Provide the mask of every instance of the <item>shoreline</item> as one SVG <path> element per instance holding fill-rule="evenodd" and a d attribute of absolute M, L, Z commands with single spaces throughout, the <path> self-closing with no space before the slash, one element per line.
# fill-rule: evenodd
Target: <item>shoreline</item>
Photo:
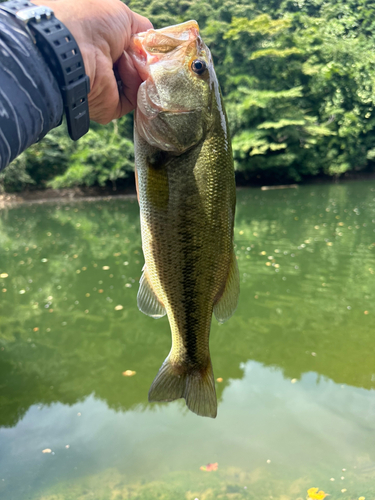
<path fill-rule="evenodd" d="M 104 187 L 85 187 L 69 189 L 26 190 L 18 193 L 6 193 L 0 194 L 0 209 L 9 208 L 19 205 L 26 204 L 42 204 L 50 202 L 57 203 L 65 203 L 81 201 L 91 201 L 103 199 L 103 200 L 115 198 L 134 199 L 137 197 L 134 185 L 134 189 L 130 188 L 122 189 L 117 191 Z"/>
<path fill-rule="evenodd" d="M 107 200 L 115 198 L 124 199 L 134 199 L 137 197 L 135 185 L 129 185 L 114 191 L 110 186 L 101 187 L 97 186 L 91 187 L 79 187 L 67 189 L 57 189 L 27 190 L 16 193 L 6 193 L 0 194 L 0 210 L 24 204 L 42 204 L 50 202 L 59 203 L 65 203 L 81 201 Z M 345 175 L 339 178 L 326 177 L 312 178 L 298 184 L 294 183 L 290 184 L 275 184 L 263 185 L 260 183 L 249 183 L 243 182 L 243 179 L 237 179 L 236 187 L 238 190 L 247 189 L 258 189 L 262 191 L 286 189 L 296 189 L 305 185 L 330 184 L 345 183 L 349 181 L 358 181 L 375 180 L 375 172 L 368 173 Z"/>

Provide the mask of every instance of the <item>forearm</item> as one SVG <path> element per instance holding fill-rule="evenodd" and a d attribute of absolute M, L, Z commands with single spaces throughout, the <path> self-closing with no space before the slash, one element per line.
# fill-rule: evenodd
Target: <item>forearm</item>
<path fill-rule="evenodd" d="M 60 123 L 63 112 L 63 105 L 60 91 L 54 78 L 41 55 L 26 32 L 22 30 L 12 18 L 4 13 L 0 12 L 0 171 L 6 167 L 11 161 L 29 146 L 42 138 L 49 131 Z"/>
<path fill-rule="evenodd" d="M 132 11 L 119 0 L 34 0 L 33 4 L 49 6 L 55 13 L 56 18 L 67 28 L 77 43 L 83 59 L 85 72 L 90 81 L 90 91 L 88 101 L 91 119 L 101 124 L 105 124 L 128 113 L 135 107 L 137 92 L 141 79 L 130 58 L 126 53 L 132 34 L 149 29 L 152 25 L 149 20 Z M 43 137 L 50 130 L 60 123 L 63 112 L 63 103 L 58 85 L 41 54 L 25 31 L 17 25 L 15 20 L 0 10 L 0 171 L 27 147 Z M 68 103 L 79 115 L 79 110 L 67 97 Z M 80 103 L 87 102 L 82 97 Z M 122 81 L 118 86 L 117 78 Z"/>

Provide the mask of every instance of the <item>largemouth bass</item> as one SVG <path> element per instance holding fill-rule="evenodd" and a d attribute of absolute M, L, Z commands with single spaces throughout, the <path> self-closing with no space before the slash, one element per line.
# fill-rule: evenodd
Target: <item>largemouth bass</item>
<path fill-rule="evenodd" d="M 198 24 L 193 20 L 182 24 L 138 34 L 133 37 L 130 54 L 143 80 L 138 92 L 134 134 L 137 189 L 140 207 L 142 242 L 145 262 L 137 299 L 139 310 L 155 319 L 167 314 L 172 334 L 172 348 L 153 382 L 149 392 L 149 401 L 170 401 L 184 397 L 188 408 L 197 414 L 215 418 L 217 413 L 215 384 L 209 350 L 209 339 L 212 311 L 219 322 L 225 322 L 235 311 L 239 293 L 239 274 L 233 247 L 233 232 L 236 194 L 231 144 L 224 107 L 210 52 L 200 37 Z"/>

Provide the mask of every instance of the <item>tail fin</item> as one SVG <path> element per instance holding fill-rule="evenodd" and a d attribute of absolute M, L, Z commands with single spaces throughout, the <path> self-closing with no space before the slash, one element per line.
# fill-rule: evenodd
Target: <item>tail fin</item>
<path fill-rule="evenodd" d="M 207 367 L 202 370 L 190 373 L 187 371 L 182 372 L 180 367 L 178 371 L 173 366 L 168 357 L 164 362 L 153 382 L 150 389 L 148 398 L 150 402 L 155 401 L 171 401 L 181 398 L 185 398 L 188 408 L 197 415 L 215 418 L 217 414 L 217 403 L 214 379 L 211 360 L 209 360 Z"/>

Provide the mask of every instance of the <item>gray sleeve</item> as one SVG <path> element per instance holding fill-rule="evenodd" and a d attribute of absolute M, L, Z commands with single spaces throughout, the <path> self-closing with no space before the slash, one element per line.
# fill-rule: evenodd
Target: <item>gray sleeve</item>
<path fill-rule="evenodd" d="M 11 161 L 32 144 L 43 138 L 47 132 L 61 123 L 63 112 L 63 104 L 61 95 L 56 81 L 43 58 L 29 36 L 17 23 L 12 17 L 0 11 L 0 171 L 6 167 Z"/>

